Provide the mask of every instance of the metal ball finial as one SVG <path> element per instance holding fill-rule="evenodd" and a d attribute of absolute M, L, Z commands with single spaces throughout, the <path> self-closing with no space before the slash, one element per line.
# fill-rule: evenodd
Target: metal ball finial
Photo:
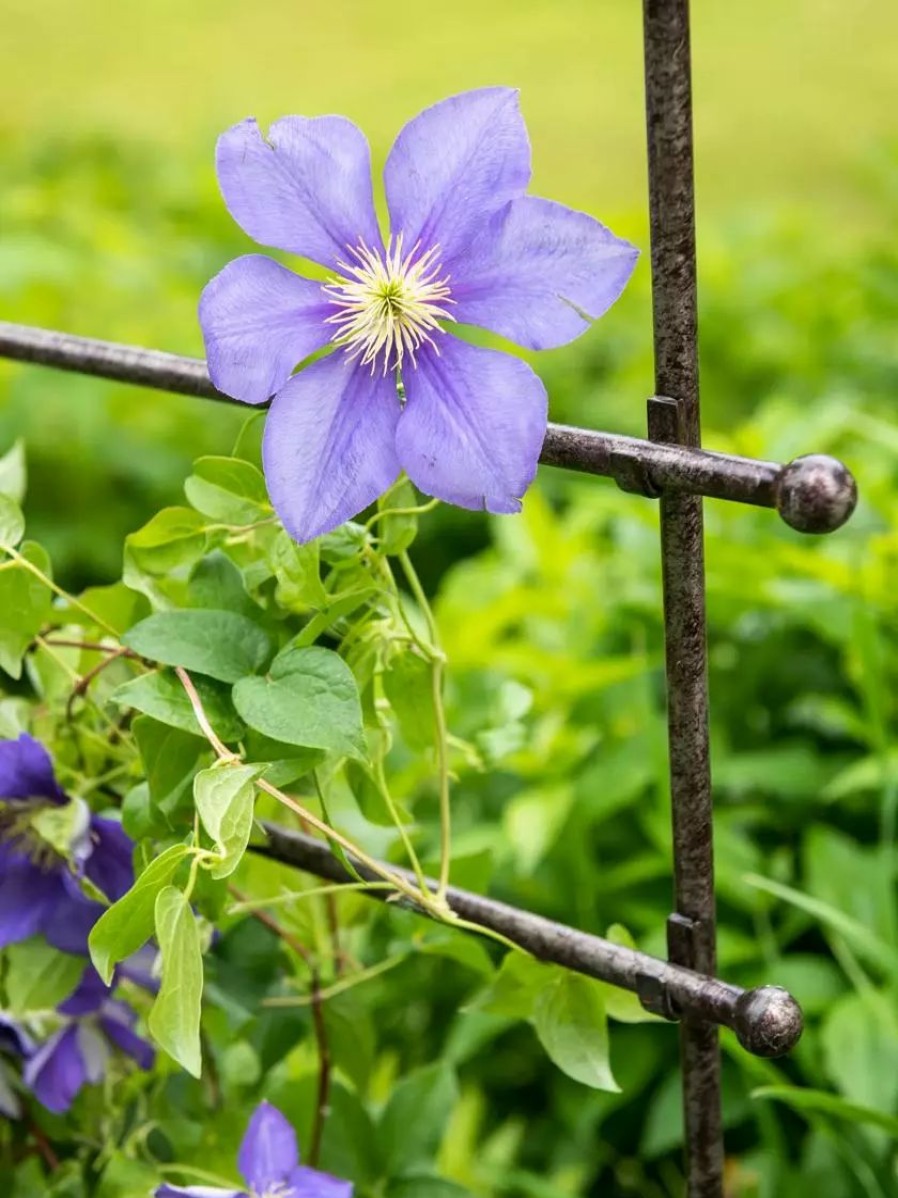
<path fill-rule="evenodd" d="M 798 1003 L 789 992 L 779 986 L 763 986 L 743 993 L 736 1002 L 734 1029 L 741 1045 L 756 1056 L 771 1058 L 785 1055 L 796 1045 L 803 1031 L 803 1014 Z"/>
<path fill-rule="evenodd" d="M 796 459 L 783 468 L 776 485 L 776 507 L 785 522 L 798 531 L 808 533 L 825 533 L 835 531 L 849 519 L 857 504 L 857 486 L 852 474 L 842 462 L 828 455 L 810 454 Z"/>

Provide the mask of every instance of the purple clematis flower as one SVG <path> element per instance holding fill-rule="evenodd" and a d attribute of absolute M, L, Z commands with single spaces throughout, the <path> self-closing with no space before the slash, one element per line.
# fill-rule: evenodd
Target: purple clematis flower
<path fill-rule="evenodd" d="M 374 212 L 369 145 L 352 121 L 336 116 L 282 118 L 264 136 L 252 118 L 223 133 L 217 148 L 217 175 L 232 217 L 256 241 L 311 259 L 331 272 L 326 283 L 301 278 L 262 254 L 235 259 L 205 287 L 199 309 L 211 379 L 227 395 L 254 405 L 274 397 L 264 434 L 263 457 L 269 496 L 286 529 L 300 542 L 329 531 L 373 502 L 404 470 L 421 491 L 460 506 L 498 513 L 516 512 L 535 472 L 546 428 L 547 398 L 542 382 L 522 359 L 462 341 L 446 329 L 452 322 L 480 326 L 530 349 L 549 349 L 574 340 L 619 297 L 635 265 L 637 250 L 588 215 L 525 193 L 531 174 L 529 141 L 514 89 L 494 87 L 464 93 L 429 107 L 403 127 L 387 159 L 384 180 L 392 232 L 385 243 Z M 309 355 L 336 347 L 294 376 L 294 367 Z"/>
<path fill-rule="evenodd" d="M 137 1016 L 126 1003 L 110 998 L 111 989 L 105 985 L 92 967 L 88 966 L 77 989 L 57 1008 L 60 1013 L 69 1017 L 69 1021 L 26 1059 L 23 1081 L 43 1106 L 57 1114 L 67 1111 L 84 1085 L 101 1081 L 114 1049 L 120 1049 L 146 1071 L 152 1067 L 155 1055 L 152 1047 L 132 1030 Z"/>
<path fill-rule="evenodd" d="M 35 817 L 48 808 L 64 808 L 72 802 L 55 779 L 51 758 L 42 744 L 25 733 L 16 740 L 0 741 L 0 948 L 42 933 L 53 946 L 70 953 L 87 953 L 87 934 L 104 908 L 84 896 L 68 860 L 42 837 L 34 825 Z M 72 822 L 70 850 L 75 871 L 89 879 L 112 901 L 122 896 L 133 884 L 132 843 L 117 821 L 92 814 L 84 807 Z"/>
<path fill-rule="evenodd" d="M 262 1102 L 253 1114 L 239 1150 L 238 1167 L 249 1189 L 224 1189 L 216 1187 L 181 1187 L 164 1184 L 154 1191 L 154 1198 L 181 1198 L 186 1195 L 195 1198 L 352 1198 L 353 1185 L 316 1170 L 300 1165 L 295 1131 L 281 1112 L 266 1102 Z"/>

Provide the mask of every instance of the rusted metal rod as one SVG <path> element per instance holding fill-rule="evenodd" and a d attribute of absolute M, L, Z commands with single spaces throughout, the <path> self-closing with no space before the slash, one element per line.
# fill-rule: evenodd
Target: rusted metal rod
<path fill-rule="evenodd" d="M 787 465 L 674 445 L 658 444 L 639 438 L 550 424 L 540 459 L 545 464 L 613 478 L 622 489 L 657 498 L 662 492 L 682 492 L 777 509 L 788 524 L 802 532 L 827 533 L 841 526 L 853 512 L 858 494 L 852 475 L 842 463 L 825 455 L 804 456 Z M 0 357 L 211 400 L 238 403 L 213 387 L 204 360 L 0 321 Z"/>
<path fill-rule="evenodd" d="M 656 396 L 649 404 L 649 436 L 658 443 L 698 448 L 701 442 L 697 350 L 697 312 L 689 12 L 689 0 L 644 0 L 645 73 L 650 206 L 655 376 Z M 668 920 L 668 954 L 672 963 L 713 977 L 716 967 L 715 904 L 709 730 L 702 497 L 668 491 L 662 493 L 660 507 L 674 872 L 675 913 Z M 681 1023 L 681 1055 L 688 1198 L 723 1198 L 723 1146 L 718 1029 L 715 1023 L 690 1012 Z"/>
<path fill-rule="evenodd" d="M 802 1016 L 798 1004 L 786 991 L 772 985 L 747 990 L 494 900 L 451 886 L 448 893 L 449 906 L 458 916 L 501 934 L 537 958 L 637 993 L 647 1008 L 670 1018 L 696 1017 L 733 1029 L 742 1045 L 756 1056 L 775 1057 L 791 1050 L 802 1032 Z M 262 821 L 267 843 L 252 846 L 255 852 L 338 884 L 355 882 L 325 842 L 267 821 Z M 367 880 L 382 881 L 381 877 L 359 862 L 352 862 L 356 872 Z M 384 867 L 415 885 L 418 881 L 413 874 L 392 864 Z M 382 889 L 363 892 L 373 899 L 386 901 L 391 893 Z"/>

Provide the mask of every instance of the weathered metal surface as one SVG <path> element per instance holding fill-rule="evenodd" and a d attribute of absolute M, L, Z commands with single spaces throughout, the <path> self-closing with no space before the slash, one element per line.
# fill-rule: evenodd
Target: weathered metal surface
<path fill-rule="evenodd" d="M 649 404 L 649 436 L 657 442 L 699 447 L 701 439 L 698 377 L 689 0 L 643 0 L 656 396 Z M 673 962 L 713 976 L 716 966 L 714 873 L 709 739 L 702 498 L 668 491 L 661 494 L 660 510 L 676 912 L 668 927 L 669 956 Z M 681 1052 L 688 1197 L 723 1198 L 723 1149 L 718 1031 L 714 1024 L 688 1013 L 681 1024 Z"/>

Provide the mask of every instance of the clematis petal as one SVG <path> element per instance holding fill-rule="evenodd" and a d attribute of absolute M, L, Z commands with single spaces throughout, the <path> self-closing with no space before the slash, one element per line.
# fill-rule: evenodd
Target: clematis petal
<path fill-rule="evenodd" d="M 249 404 L 264 403 L 280 389 L 303 359 L 328 343 L 333 331 L 324 322 L 333 310 L 320 284 L 301 277 L 264 255 L 246 255 L 231 262 L 205 286 L 199 305 L 199 319 L 203 334 L 210 376 L 217 390 Z"/>
<path fill-rule="evenodd" d="M 525 362 L 504 353 L 471 345 L 447 335 L 439 341 L 439 357 L 429 346 L 418 354 L 417 369 L 403 372 L 407 400 L 397 430 L 397 449 L 402 466 L 420 490 L 459 506 L 499 513 L 519 512 L 521 498 L 534 477 L 547 423 L 547 396 L 542 382 Z"/>
<path fill-rule="evenodd" d="M 298 1164 L 299 1159 L 296 1134 L 292 1126 L 277 1108 L 263 1101 L 256 1109 L 251 1118 L 239 1150 L 238 1159 L 239 1171 L 250 1188 L 256 1192 L 263 1193 L 285 1183 Z"/>
<path fill-rule="evenodd" d="M 81 891 L 77 880 L 64 870 L 55 875 L 59 886 L 55 908 L 45 918 L 42 930 L 48 942 L 62 952 L 88 955 L 87 945 L 89 933 L 104 909 L 102 905 L 87 898 Z"/>
<path fill-rule="evenodd" d="M 352 1198 L 354 1188 L 352 1183 L 342 1180 L 309 1167 L 298 1166 L 289 1177 L 290 1188 L 285 1198 Z"/>
<path fill-rule="evenodd" d="M 263 442 L 263 465 L 271 502 L 288 532 L 299 542 L 309 541 L 359 513 L 392 483 L 400 471 L 394 447 L 395 431 L 400 409 L 394 375 L 374 374 L 349 361 L 344 352 L 338 352 L 313 363 L 292 378 L 276 396 L 267 418 Z"/>
<path fill-rule="evenodd" d="M 82 1055 L 78 1025 L 74 1023 L 62 1029 L 47 1040 L 25 1064 L 23 1072 L 23 1081 L 42 1105 L 56 1113 L 62 1113 L 69 1109 L 76 1096 L 88 1079 L 87 1065 Z"/>
<path fill-rule="evenodd" d="M 133 843 L 118 820 L 91 815 L 89 830 L 90 851 L 84 866 L 84 873 L 106 896 L 111 902 L 118 901 L 134 883 L 133 856 Z"/>
<path fill-rule="evenodd" d="M 158 993 L 160 986 L 160 977 L 156 967 L 159 956 L 158 948 L 149 941 L 143 947 L 120 963 L 116 970 L 116 975 L 129 981 L 153 994 Z"/>
<path fill-rule="evenodd" d="M 55 780 L 52 760 L 44 746 L 28 734 L 22 733 L 16 740 L 0 740 L 0 800 L 44 798 L 60 806 L 67 801 L 67 796 Z"/>
<path fill-rule="evenodd" d="M 11 1054 L 24 1058 L 30 1056 L 35 1051 L 35 1044 L 26 1030 L 12 1017 L 0 1012 L 0 1049 Z"/>
<path fill-rule="evenodd" d="M 443 267 L 450 266 L 478 228 L 509 201 L 523 194 L 531 175 L 530 141 L 519 108 L 518 91 L 503 87 L 491 87 L 467 92 L 436 103 L 411 120 L 400 132 L 386 162 L 384 178 L 393 234 L 402 233 L 407 249 L 419 241 L 425 251 L 438 243 Z"/>
<path fill-rule="evenodd" d="M 453 315 L 459 322 L 485 327 L 531 349 L 539 350 L 560 346 L 579 336 L 617 300 L 633 271 L 639 251 L 590 216 L 548 200 L 527 196 L 512 201 L 471 244 L 462 259 L 456 262 L 452 281 Z"/>
<path fill-rule="evenodd" d="M 43 930 L 56 910 L 63 892 L 59 873 L 43 871 L 29 859 L 6 849 L 0 850 L 0 948 L 25 940 Z"/>
<path fill-rule="evenodd" d="M 291 252 L 335 269 L 361 238 L 373 249 L 383 248 L 374 208 L 369 145 L 356 124 L 341 116 L 302 117 L 289 115 L 272 124 L 265 138 L 254 118 L 247 118 L 223 134 L 218 141 L 216 157 L 219 184 L 228 210 L 247 234 L 260 243 Z"/>
<path fill-rule="evenodd" d="M 85 1066 L 85 1072 L 87 1081 L 92 1084 L 98 1083 L 103 1077 L 106 1071 L 111 1054 L 109 1045 L 97 1026 L 90 1019 L 77 1022 L 78 1043 Z"/>
<path fill-rule="evenodd" d="M 148 1070 L 152 1068 L 155 1058 L 155 1052 L 151 1044 L 136 1034 L 130 1025 L 134 1022 L 134 1014 L 124 1003 L 111 1001 L 105 1004 L 99 1016 L 99 1024 L 106 1036 L 115 1046 L 134 1060 L 141 1069 Z"/>
<path fill-rule="evenodd" d="M 216 1187 L 197 1186 L 181 1187 L 165 1183 L 153 1191 L 153 1198 L 249 1198 L 245 1191 L 227 1189 Z"/>
<path fill-rule="evenodd" d="M 62 1002 L 57 1005 L 57 1010 L 62 1014 L 70 1016 L 82 1016 L 97 1011 L 109 997 L 112 988 L 105 984 L 93 965 L 89 964 L 85 967 L 80 980 L 73 992 Z"/>

